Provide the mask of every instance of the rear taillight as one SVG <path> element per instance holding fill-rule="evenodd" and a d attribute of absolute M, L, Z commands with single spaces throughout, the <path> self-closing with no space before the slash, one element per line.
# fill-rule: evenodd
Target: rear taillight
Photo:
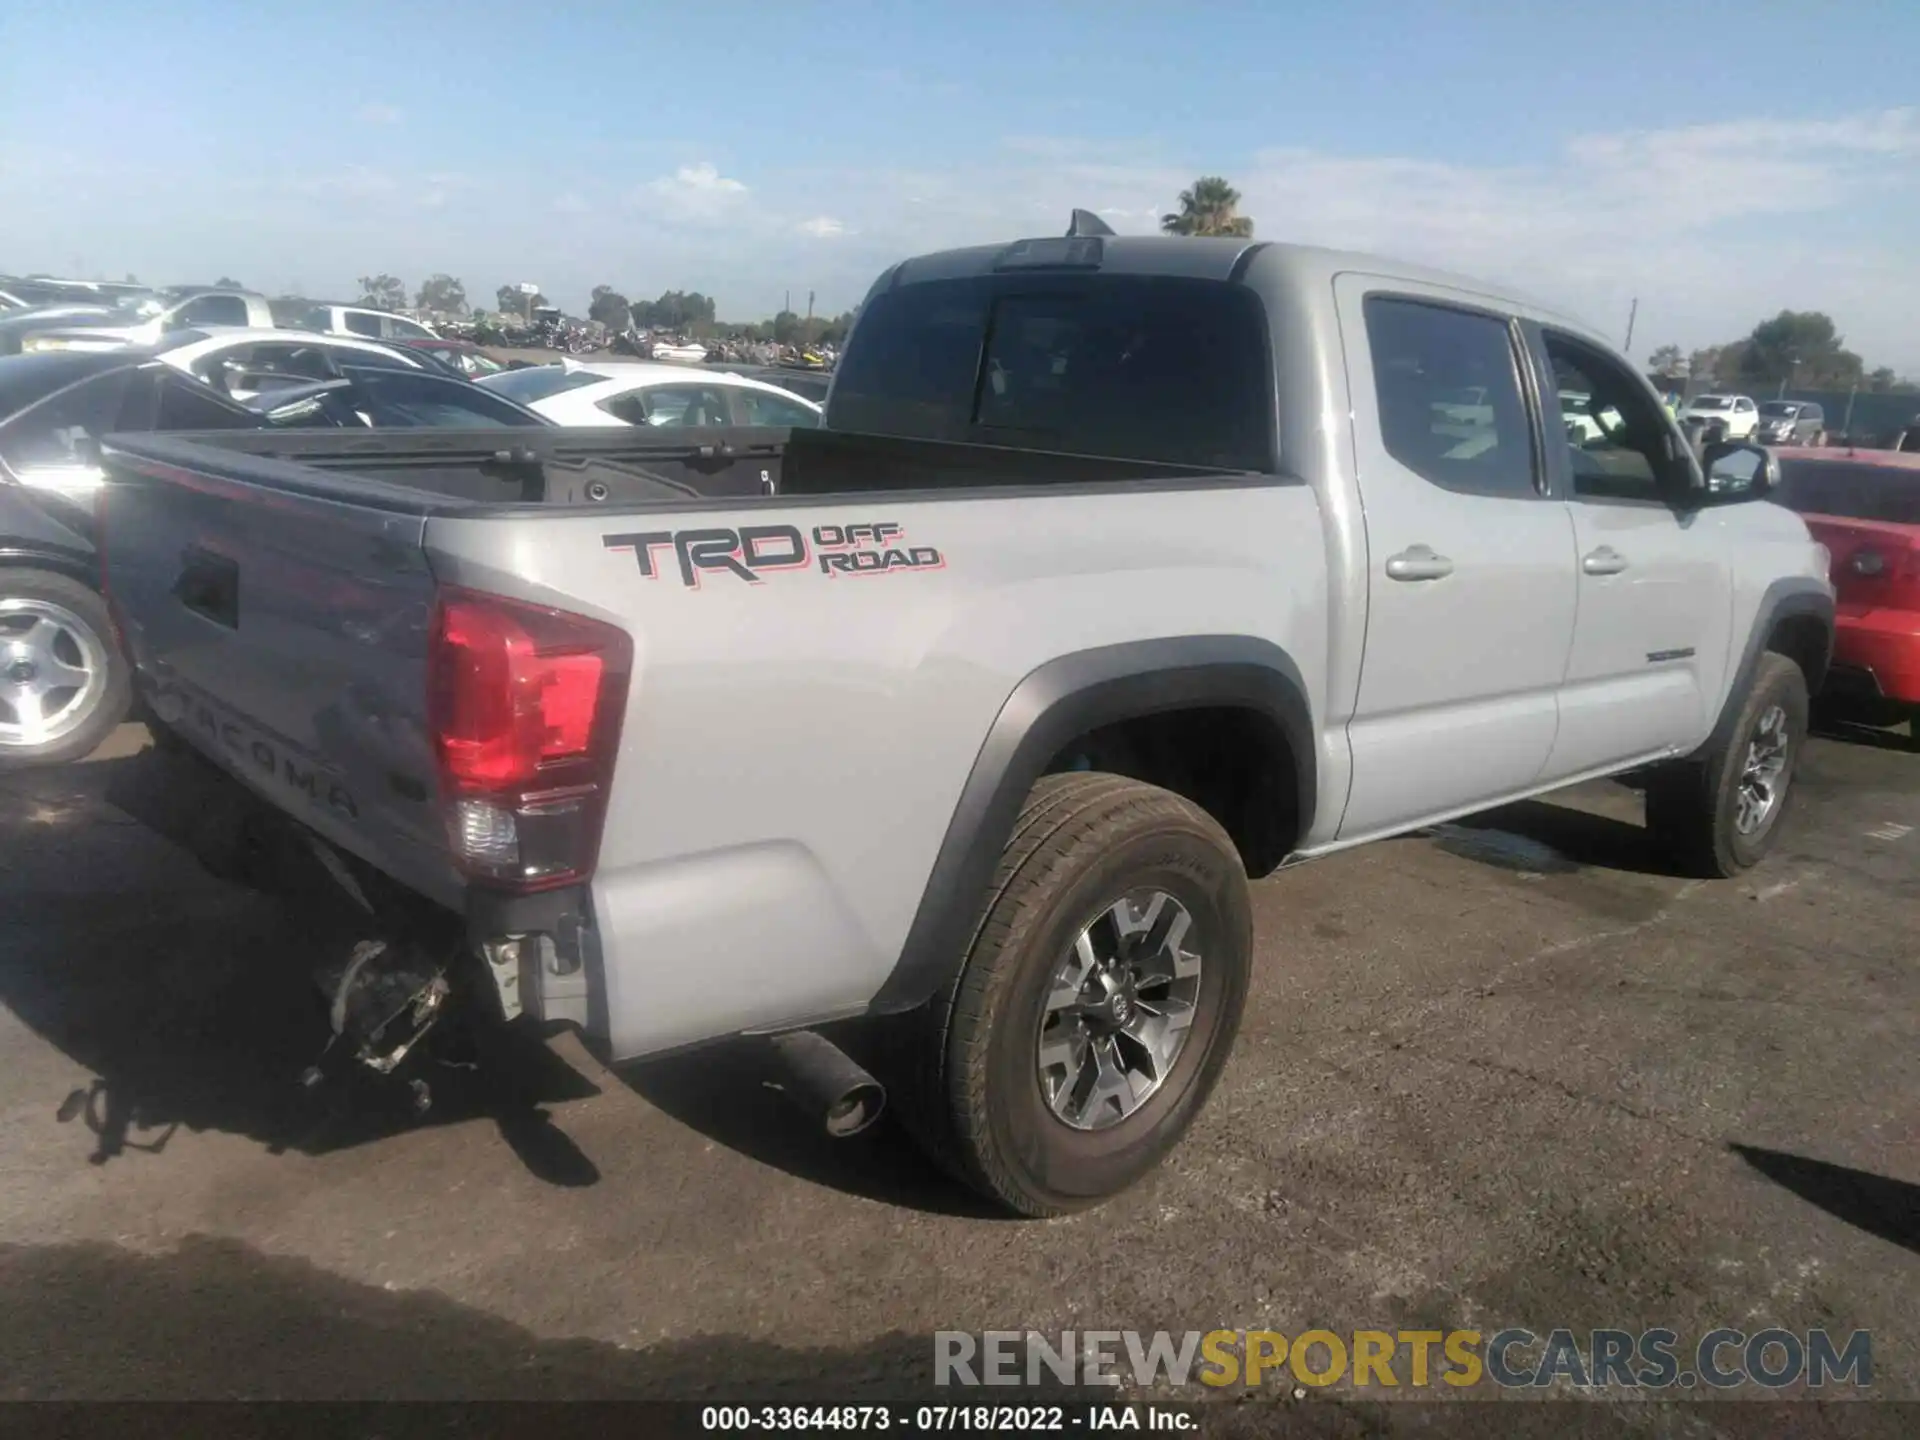
<path fill-rule="evenodd" d="M 448 835 L 458 864 L 473 879 L 519 891 L 541 890 L 588 879 L 595 865 L 632 666 L 632 639 L 618 627 L 566 612 L 459 589 L 443 588 L 439 594 L 429 656 L 429 718 L 436 748 Z"/>

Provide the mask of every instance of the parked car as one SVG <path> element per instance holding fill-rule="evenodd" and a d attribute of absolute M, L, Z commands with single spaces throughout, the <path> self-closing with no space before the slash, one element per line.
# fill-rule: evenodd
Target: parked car
<path fill-rule="evenodd" d="M 779 366 L 760 366 L 756 367 L 730 367 L 726 373 L 731 373 L 785 390 L 817 405 L 825 406 L 832 379 L 831 373 Z"/>
<path fill-rule="evenodd" d="M 151 297 L 152 288 L 131 283 L 74 280 L 37 276 L 28 278 L 0 277 L 0 311 L 73 304 L 109 309 L 127 299 Z"/>
<path fill-rule="evenodd" d="M 576 1023 L 609 1058 L 626 1059 L 746 1032 L 769 1034 L 820 1125 L 847 1132 L 873 1111 L 878 1083 L 813 1026 L 861 1015 L 908 1126 L 953 1174 L 1017 1214 L 1050 1215 L 1097 1203 L 1152 1170 L 1192 1123 L 1226 1062 L 1251 982 L 1251 875 L 1600 775 L 1645 771 L 1653 834 L 1699 874 L 1734 875 L 1761 861 L 1777 838 L 1834 623 L 1824 555 L 1795 513 L 1764 502 L 1775 457 L 1737 442 L 1694 458 L 1648 384 L 1597 330 L 1487 285 L 1370 258 L 1243 240 L 1111 236 L 1086 217 L 1068 235 L 905 260 L 875 282 L 841 360 L 824 427 L 786 435 L 540 432 L 512 452 L 450 435 L 472 458 L 435 467 L 431 492 L 376 440 L 319 462 L 196 438 L 124 437 L 110 446 L 103 510 L 111 591 L 154 713 L 215 786 L 239 784 L 389 906 L 363 911 L 325 979 L 342 1057 L 393 1069 L 466 977 L 500 1014 Z M 1545 421 L 1526 373 L 1551 374 L 1621 421 L 1600 447 L 1574 448 Z M 773 493 L 733 502 L 680 493 L 650 475 L 753 467 Z M 1482 387 L 1490 422 L 1458 437 L 1442 407 Z"/>
<path fill-rule="evenodd" d="M 152 346 L 172 331 L 217 327 L 272 329 L 275 324 L 269 303 L 264 297 L 240 291 L 206 290 L 188 292 L 160 298 L 131 298 L 110 311 L 68 316 L 45 328 L 33 327 L 22 335 L 19 348 L 22 353 L 57 351 L 101 351 Z"/>
<path fill-rule="evenodd" d="M 353 335 L 371 339 L 416 341 L 438 339 L 437 335 L 431 326 L 388 312 L 369 308 L 335 305 L 320 305 L 308 310 L 299 327 L 321 333 Z"/>
<path fill-rule="evenodd" d="M 269 411 L 285 423 L 298 414 L 300 424 L 344 427 L 473 429 L 481 427 L 544 428 L 554 423 L 508 397 L 490 394 L 464 379 L 423 369 L 417 371 L 336 360 L 337 377 L 304 383 L 291 377 L 263 377 L 252 382 L 258 387 L 248 405 Z"/>
<path fill-rule="evenodd" d="M 506 363 L 496 359 L 470 340 L 437 339 L 398 339 L 391 343 L 407 352 L 423 356 L 449 370 L 473 380 L 504 372 L 508 367 Z"/>
<path fill-rule="evenodd" d="M 1794 446 L 1822 446 L 1827 441 L 1823 406 L 1815 402 L 1776 400 L 1759 403 L 1755 439 L 1764 444 Z"/>
<path fill-rule="evenodd" d="M 1696 397 L 1683 408 L 1680 418 L 1683 422 L 1690 419 L 1708 423 L 1719 422 L 1723 427 L 1724 438 L 1732 440 L 1745 440 L 1753 437 L 1758 425 L 1759 413 L 1755 402 L 1746 395 L 1707 394 Z"/>
<path fill-rule="evenodd" d="M 1836 710 L 1869 724 L 1890 726 L 1908 723 L 1912 745 L 1920 749 L 1920 457 L 1893 452 L 1831 452 L 1818 457 L 1786 456 L 1780 460 L 1781 480 L 1775 498 L 1804 517 L 1810 531 L 1829 550 L 1837 603 L 1834 659 L 1822 700 Z"/>
<path fill-rule="evenodd" d="M 335 365 L 335 378 L 298 390 L 306 378 L 241 375 L 237 390 L 255 397 L 245 405 L 198 379 L 175 355 L 125 351 L 56 353 L 0 358 L 0 769 L 68 760 L 88 753 L 125 717 L 129 694 L 127 673 L 100 602 L 93 544 L 92 505 L 102 477 L 93 444 L 108 433 L 328 428 L 478 426 L 545 427 L 546 421 L 499 397 L 481 395 L 466 381 L 404 367 L 401 357 L 367 357 L 388 368 Z"/>
<path fill-rule="evenodd" d="M 90 752 L 124 718 L 130 693 L 127 673 L 99 596 L 93 544 L 92 504 L 102 476 L 90 446 L 102 435 L 116 431 L 201 430 L 269 425 L 271 418 L 232 402 L 175 368 L 148 356 L 123 350 L 115 353 L 52 353 L 0 358 L 0 768 L 73 758 Z"/>
<path fill-rule="evenodd" d="M 210 385 L 237 401 L 249 401 L 256 393 L 247 382 L 264 380 L 269 388 L 340 378 L 342 365 L 438 372 L 427 360 L 397 345 L 385 345 L 352 337 L 315 334 L 299 330 L 240 329 L 189 330 L 172 333 L 153 351 L 166 363 Z"/>
<path fill-rule="evenodd" d="M 576 426 L 640 425 L 687 427 L 743 426 L 812 428 L 820 425 L 821 407 L 779 387 L 727 372 L 691 371 L 684 365 L 643 362 L 569 362 L 509 371 L 480 379 L 481 386 L 524 403 L 556 424 Z"/>

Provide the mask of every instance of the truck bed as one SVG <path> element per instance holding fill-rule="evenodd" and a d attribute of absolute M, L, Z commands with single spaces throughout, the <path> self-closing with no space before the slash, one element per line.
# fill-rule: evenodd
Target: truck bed
<path fill-rule="evenodd" d="M 624 1058 L 752 1026 L 866 1006 L 899 956 L 963 785 L 1014 686 L 1062 651 L 1242 633 L 1250 623 L 1312 674 L 1324 666 L 1325 559 L 1314 492 L 1286 476 L 819 432 L 690 432 L 675 442 L 620 432 L 118 436 L 104 443 L 101 525 L 107 592 L 151 712 L 271 804 L 360 861 L 491 933 L 575 934 L 585 972 L 540 980 L 541 1013 L 579 1020 Z M 526 625 L 624 637 L 606 674 L 625 675 L 617 747 L 595 785 L 606 816 L 590 887 L 512 897 L 513 917 L 476 918 L 501 889 L 458 860 L 435 704 L 448 605 L 511 606 Z M 877 796 L 905 827 L 873 824 Z M 756 493 L 762 469 L 777 471 L 776 493 Z"/>
<path fill-rule="evenodd" d="M 132 460 L 147 459 L 262 488 L 425 516 L 485 507 L 649 507 L 711 499 L 960 490 L 1038 489 L 1191 478 L 1218 484 L 1224 472 L 1197 467 L 823 431 L 746 428 L 651 432 L 629 426 L 602 430 L 285 431 L 224 431 L 109 437 L 104 448 Z"/>

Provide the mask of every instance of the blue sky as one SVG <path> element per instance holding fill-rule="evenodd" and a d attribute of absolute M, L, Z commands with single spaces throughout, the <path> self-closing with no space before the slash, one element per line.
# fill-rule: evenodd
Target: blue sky
<path fill-rule="evenodd" d="M 458 274 L 474 299 L 523 279 L 576 308 L 601 281 L 638 297 L 677 287 L 715 294 L 724 316 L 757 317 L 813 289 L 827 312 L 847 307 L 885 263 L 917 250 L 1059 230 L 1075 204 L 1103 210 L 1120 230 L 1145 230 L 1196 174 L 1223 173 L 1242 189 L 1262 237 L 1354 246 L 1517 282 L 1619 334 L 1638 296 L 1634 350 L 1732 337 L 1782 307 L 1827 309 L 1866 359 L 1920 373 L 1920 80 L 1920 4 L 1632 3 L 1202 4 L 704 0 L 694 5 L 331 0 L 323 6 L 103 1 L 6 8 L 0 23 L 0 267 L 199 281 L 228 273 L 258 288 L 345 296 L 361 273 Z"/>

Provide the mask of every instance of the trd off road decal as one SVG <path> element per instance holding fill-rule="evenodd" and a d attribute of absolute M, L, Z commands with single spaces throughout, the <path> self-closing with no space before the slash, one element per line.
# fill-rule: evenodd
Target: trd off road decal
<path fill-rule="evenodd" d="M 684 586 L 698 589 L 706 573 L 725 573 L 757 585 L 771 572 L 811 569 L 830 578 L 944 569 L 944 556 L 936 547 L 904 544 L 904 529 L 890 522 L 815 525 L 807 532 L 785 524 L 603 535 L 603 544 L 610 550 L 632 550 L 644 578 L 657 579 L 665 562 L 663 552 L 670 552 Z"/>

